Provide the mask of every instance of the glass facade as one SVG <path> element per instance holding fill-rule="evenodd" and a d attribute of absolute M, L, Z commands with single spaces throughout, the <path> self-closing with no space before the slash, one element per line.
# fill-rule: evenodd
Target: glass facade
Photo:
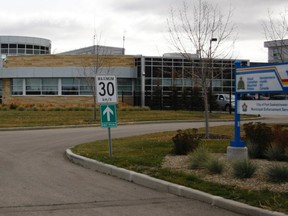
<path fill-rule="evenodd" d="M 144 63 L 145 81 L 145 99 L 146 105 L 150 106 L 152 104 L 152 100 L 161 102 L 161 107 L 165 107 L 168 102 L 170 104 L 185 96 L 182 94 L 188 94 L 196 89 L 201 92 L 201 79 L 199 79 L 199 73 L 204 66 L 210 76 L 206 80 L 207 85 L 211 93 L 225 93 L 234 92 L 234 74 L 235 70 L 234 65 L 235 60 L 213 59 L 213 61 L 203 60 L 203 62 L 196 58 L 189 60 L 177 57 L 165 57 L 161 58 L 157 57 L 144 57 L 140 58 L 137 58 L 135 62 L 138 72 L 139 80 L 141 76 L 141 69 Z M 249 61 L 243 61 L 242 64 L 247 65 Z M 136 89 L 140 89 L 139 85 Z"/>
<path fill-rule="evenodd" d="M 11 80 L 11 95 L 44 95 L 51 96 L 55 95 L 78 96 L 82 95 L 87 96 L 93 95 L 92 94 L 94 87 L 95 82 L 93 78 L 33 78 L 16 78 Z M 120 78 L 117 79 L 118 91 L 118 95 L 133 95 L 133 79 L 124 79 Z M 0 81 L 0 90 L 2 90 L 1 86 L 2 86 Z"/>
<path fill-rule="evenodd" d="M 2 43 L 4 44 L 0 44 L 0 53 L 3 55 L 33 55 L 46 54 L 50 54 L 50 47 L 36 45 L 26 44 L 12 44 Z"/>

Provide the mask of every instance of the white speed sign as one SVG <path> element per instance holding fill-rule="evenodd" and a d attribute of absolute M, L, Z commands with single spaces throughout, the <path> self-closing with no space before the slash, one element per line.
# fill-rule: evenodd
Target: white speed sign
<path fill-rule="evenodd" d="M 99 75 L 97 76 L 96 77 L 96 97 L 97 103 L 102 104 L 107 104 L 112 103 L 117 104 L 118 102 L 118 96 L 117 81 L 116 76 L 110 75 Z"/>

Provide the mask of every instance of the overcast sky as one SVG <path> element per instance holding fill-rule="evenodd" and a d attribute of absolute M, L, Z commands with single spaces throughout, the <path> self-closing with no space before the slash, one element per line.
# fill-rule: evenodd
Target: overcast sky
<path fill-rule="evenodd" d="M 176 8 L 182 4 L 181 0 L 81 0 L 11 0 L 0 0 L 0 35 L 6 35 L 29 36 L 45 38 L 52 40 L 52 53 L 57 53 L 93 45 L 93 36 L 95 31 L 98 39 L 101 34 L 100 44 L 111 46 L 122 47 L 123 43 L 123 34 L 125 34 L 125 42 L 126 54 L 137 54 L 158 56 L 164 53 L 174 51 L 166 38 L 167 26 L 166 21 L 169 17 L 171 7 Z M 284 8 L 288 8 L 288 0 L 207 0 L 208 2 L 217 3 L 223 10 L 224 15 L 229 8 L 228 5 L 232 4 L 233 12 L 233 22 L 237 27 L 238 34 L 234 54 L 234 58 L 247 59 L 254 61 L 267 61 L 267 50 L 264 46 L 265 36 L 261 22 L 267 19 L 268 9 L 276 14 L 284 11 Z M 199 0 L 189 0 L 190 4 Z"/>

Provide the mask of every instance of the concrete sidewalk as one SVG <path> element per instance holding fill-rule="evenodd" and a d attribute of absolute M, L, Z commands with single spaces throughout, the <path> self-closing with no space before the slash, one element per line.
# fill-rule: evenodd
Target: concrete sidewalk
<path fill-rule="evenodd" d="M 287 215 L 283 213 L 269 211 L 238 202 L 222 198 L 223 197 L 216 196 L 186 187 L 161 180 L 142 174 L 131 171 L 111 165 L 105 164 L 101 162 L 80 156 L 75 154 L 69 149 L 67 149 L 66 152 L 67 157 L 74 163 L 82 166 L 89 169 L 109 175 L 114 176 L 127 181 L 146 187 L 159 191 L 170 193 L 179 196 L 191 199 L 195 199 L 212 205 L 221 208 L 237 213 L 250 216 L 283 216 Z"/>

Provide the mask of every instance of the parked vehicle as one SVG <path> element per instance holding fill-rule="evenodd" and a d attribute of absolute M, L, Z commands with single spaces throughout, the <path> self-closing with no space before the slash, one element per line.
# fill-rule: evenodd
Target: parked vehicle
<path fill-rule="evenodd" d="M 256 97 L 253 95 L 242 95 L 240 98 L 240 100 L 256 100 Z"/>
<path fill-rule="evenodd" d="M 275 96 L 271 96 L 270 99 L 271 100 L 288 100 L 288 95 L 273 95 Z"/>
<path fill-rule="evenodd" d="M 235 95 L 231 95 L 231 101 L 230 99 L 230 95 L 228 94 L 215 94 L 214 96 L 218 105 L 221 110 L 230 111 L 230 110 L 234 110 L 235 108 Z"/>

